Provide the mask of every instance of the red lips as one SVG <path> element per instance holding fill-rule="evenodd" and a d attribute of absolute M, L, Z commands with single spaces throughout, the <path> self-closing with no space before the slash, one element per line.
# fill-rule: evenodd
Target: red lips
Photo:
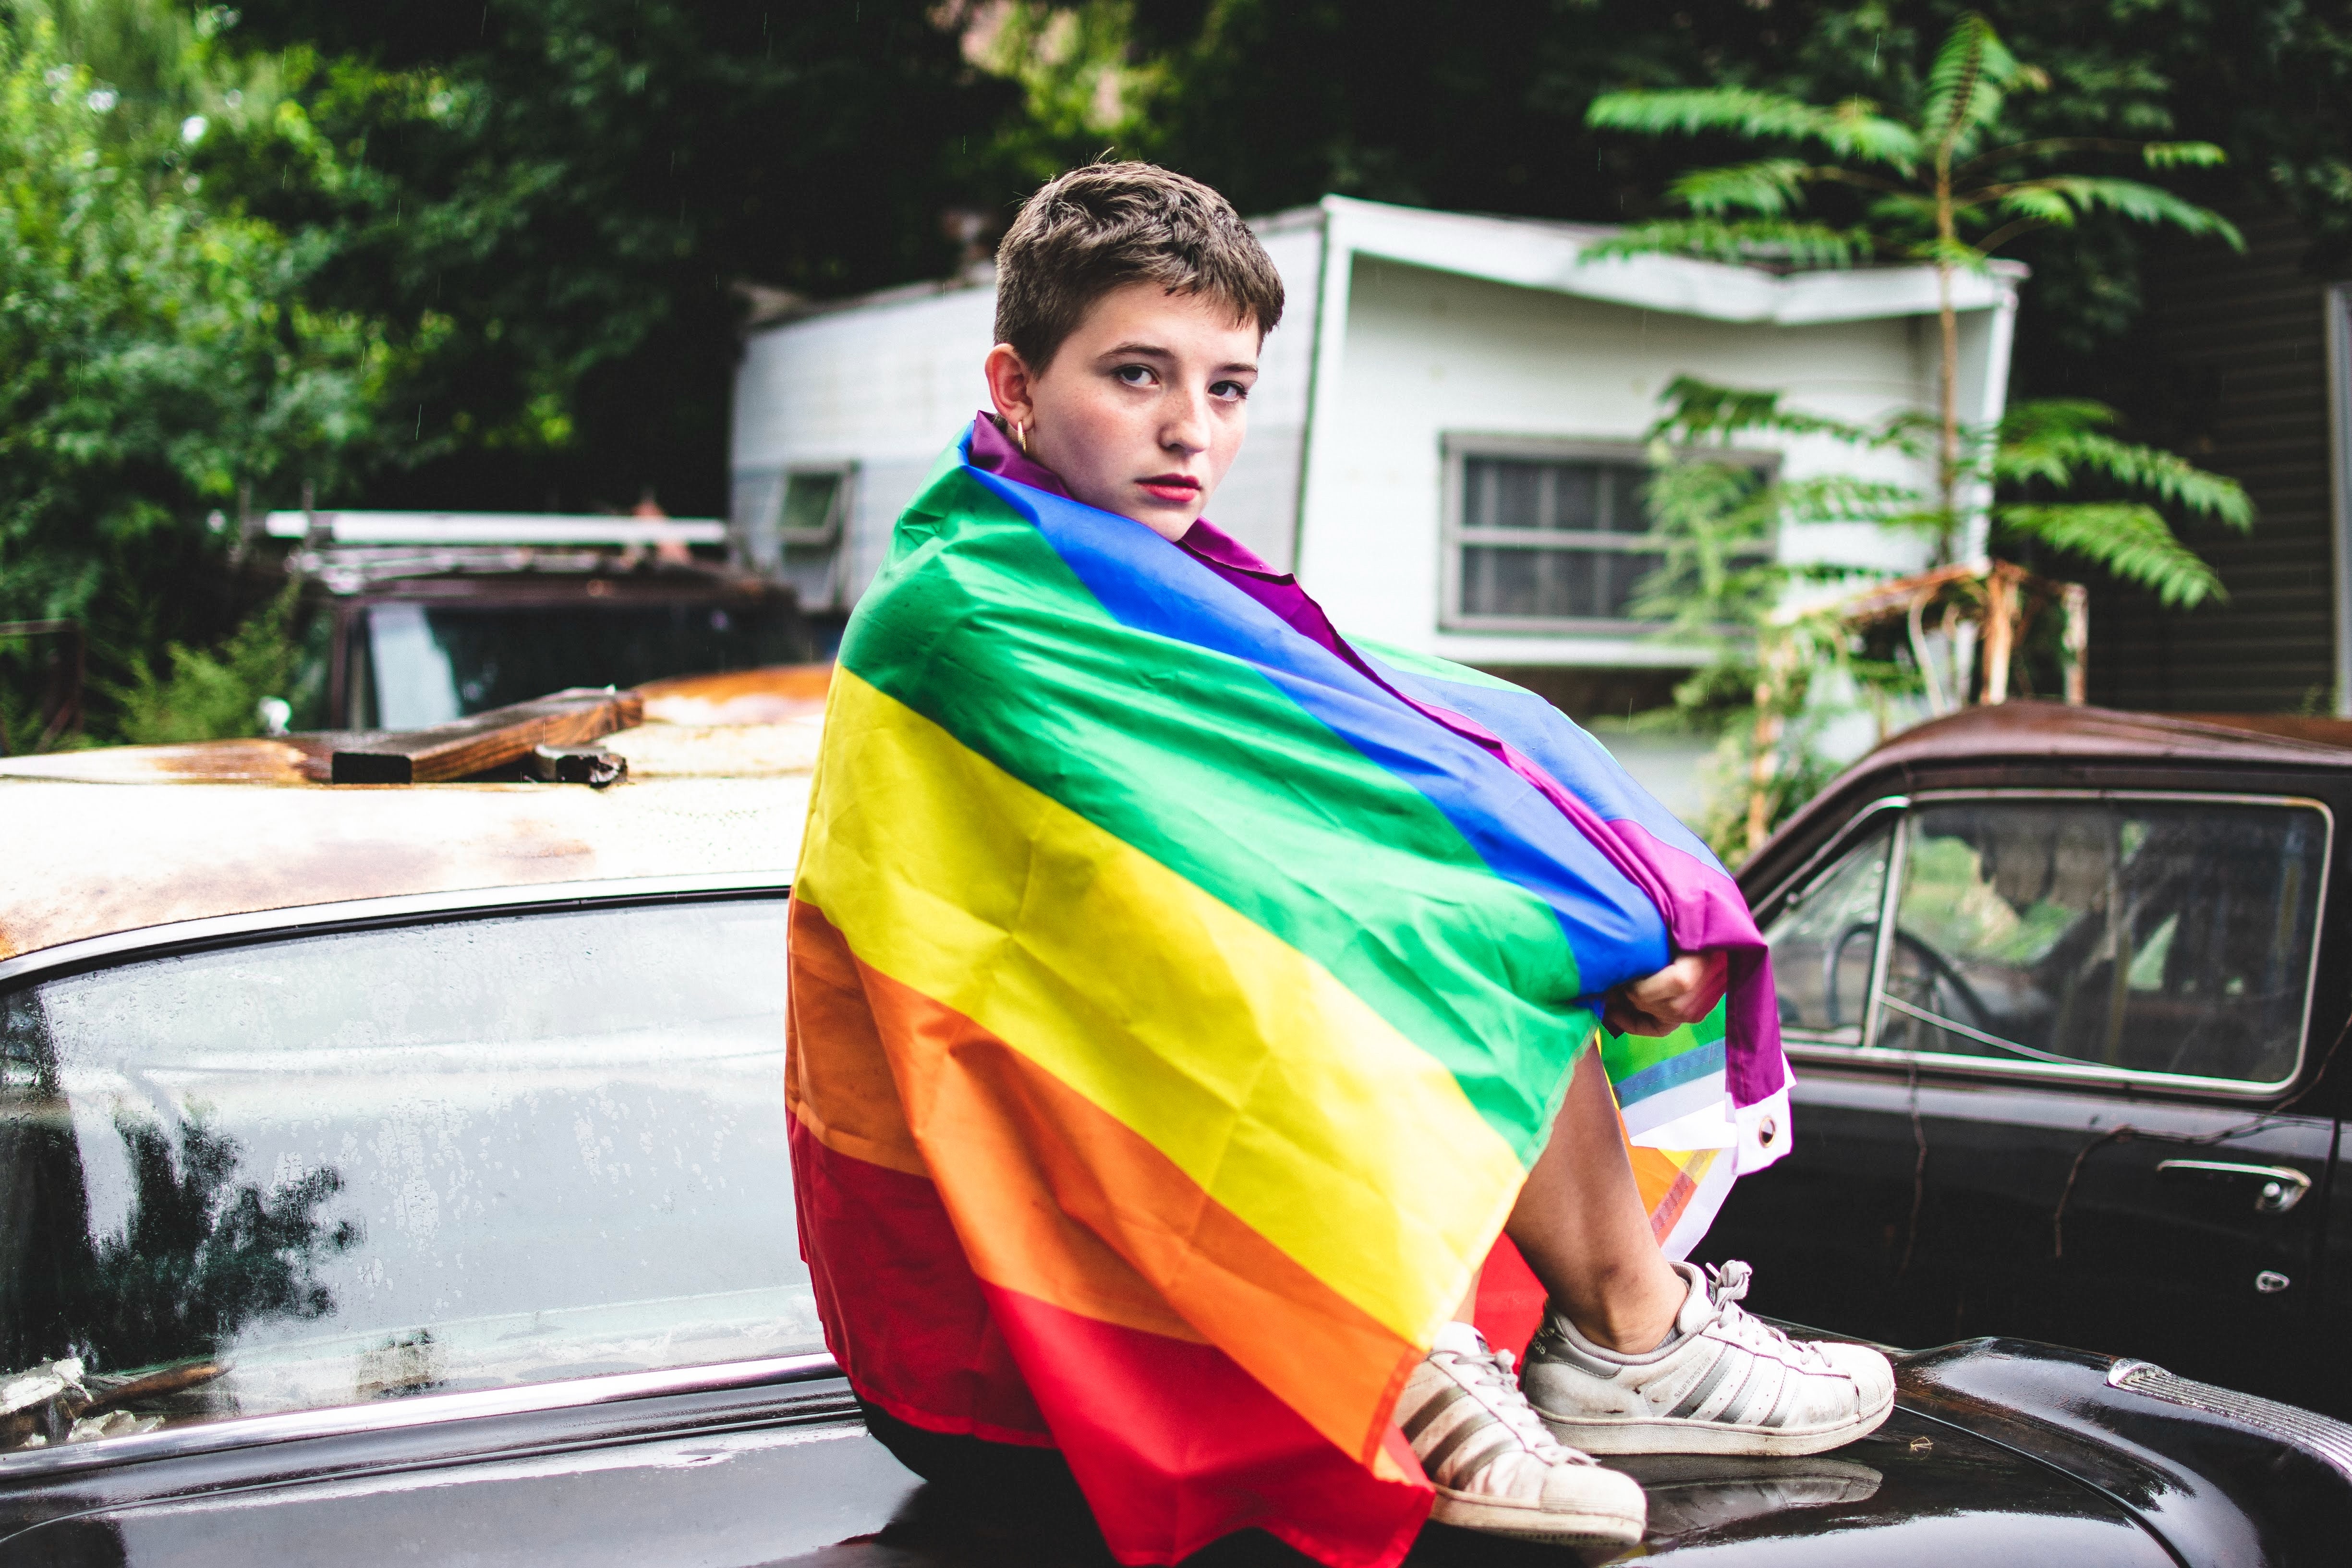
<path fill-rule="evenodd" d="M 1193 499 L 1202 489 L 1201 480 L 1180 473 L 1147 477 L 1138 481 L 1146 490 L 1160 500 L 1180 503 Z"/>

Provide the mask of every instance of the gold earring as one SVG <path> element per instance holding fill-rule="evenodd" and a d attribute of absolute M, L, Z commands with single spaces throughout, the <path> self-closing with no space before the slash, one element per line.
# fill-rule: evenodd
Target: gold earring
<path fill-rule="evenodd" d="M 1012 427 L 1013 438 L 1016 446 L 1024 457 L 1029 455 L 1029 447 L 1027 435 L 1027 426 L 1024 423 L 1014 422 Z"/>

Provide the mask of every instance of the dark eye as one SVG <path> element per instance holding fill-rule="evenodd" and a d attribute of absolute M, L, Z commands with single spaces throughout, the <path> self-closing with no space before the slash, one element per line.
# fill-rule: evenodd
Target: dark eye
<path fill-rule="evenodd" d="M 1113 374 L 1124 384 L 1139 387 L 1149 384 L 1153 374 L 1150 366 L 1137 363 L 1119 366 Z"/>
<path fill-rule="evenodd" d="M 1223 380 L 1212 384 L 1210 390 L 1213 395 L 1225 401 L 1239 402 L 1246 399 L 1251 388 L 1246 384 L 1233 380 Z"/>

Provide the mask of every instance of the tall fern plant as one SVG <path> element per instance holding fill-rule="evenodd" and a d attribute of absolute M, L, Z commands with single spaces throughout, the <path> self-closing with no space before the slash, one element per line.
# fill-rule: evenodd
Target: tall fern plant
<path fill-rule="evenodd" d="M 1859 454 L 1927 455 L 1935 432 L 1925 417 L 1910 410 L 1865 425 L 1790 408 L 1778 392 L 1735 389 L 1679 376 L 1666 387 L 1650 437 L 1652 471 L 1645 496 L 1661 563 L 1638 584 L 1633 613 L 1655 621 L 1678 645 L 1706 650 L 1709 663 L 1675 691 L 1679 719 L 1725 728 L 1726 792 L 1708 809 L 1706 834 L 1727 860 L 1742 858 L 1834 771 L 1817 745 L 1842 700 L 1823 690 L 1865 695 L 1884 724 L 1888 700 L 1933 679 L 1915 615 L 1911 668 L 1864 657 L 1849 611 L 1854 591 L 1871 586 L 1877 574 L 1826 563 L 1790 563 L 1772 547 L 1784 524 L 1868 521 L 1894 528 L 1933 526 L 1943 515 L 1934 498 L 1912 484 L 1830 472 L 1788 478 L 1759 468 L 1748 453 L 1803 438 L 1828 439 Z M 2097 405 L 2050 402 L 2019 405 L 1991 429 L 1964 428 L 1962 471 L 1987 479 L 1997 494 L 1990 514 L 1995 534 L 2026 534 L 2073 542 L 2180 604 L 2219 590 L 2209 567 L 2173 538 L 2158 504 L 2231 520 L 2246 516 L 2243 494 L 2233 482 L 2199 469 L 2175 455 L 2118 439 L 2106 426 L 2111 415 Z M 2119 499 L 2064 504 L 2035 499 L 2041 488 L 2061 489 L 2092 475 Z M 1989 691 L 2006 689 L 2008 668 L 1987 670 Z"/>
<path fill-rule="evenodd" d="M 1946 561 L 1995 486 L 2012 496 L 1990 519 L 1998 534 L 2038 540 L 2153 590 L 2168 605 L 2185 607 L 2221 595 L 2211 568 L 2179 542 L 2160 510 L 2142 499 L 2063 502 L 2050 498 L 2088 477 L 2116 481 L 2244 530 L 2253 513 L 2238 486 L 2171 457 L 2116 440 L 2112 410 L 2075 400 L 2020 405 L 1996 429 L 1972 429 L 1960 417 L 1958 394 L 1958 331 L 1952 284 L 1958 272 L 1986 270 L 1997 251 L 2024 235 L 2101 211 L 2243 245 L 2223 216 L 2143 181 L 2053 168 L 2071 154 L 2127 155 L 2154 170 L 2221 163 L 2222 150 L 2203 142 L 2132 142 L 2093 136 L 2009 139 L 2002 116 L 2011 96 L 2048 87 L 2048 74 L 2014 58 L 1985 18 L 1969 13 L 1944 38 L 1915 102 L 1896 111 L 1859 98 L 1827 106 L 1745 88 L 1624 91 L 1597 98 L 1588 111 L 1589 124 L 1648 135 L 1720 133 L 1764 145 L 1767 157 L 1689 172 L 1674 180 L 1666 195 L 1689 215 L 1633 226 L 1588 256 L 1674 253 L 1822 268 L 1894 258 L 1932 264 L 1939 280 L 1940 363 L 1934 442 L 1935 495 L 1925 509 L 1895 508 L 1884 521 L 1927 529 Z M 1843 218 L 1820 216 L 1814 203 L 1830 191 L 1847 194 Z"/>

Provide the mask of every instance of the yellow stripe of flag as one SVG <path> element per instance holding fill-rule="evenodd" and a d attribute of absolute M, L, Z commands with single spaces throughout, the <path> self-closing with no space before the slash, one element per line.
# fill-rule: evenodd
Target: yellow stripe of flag
<path fill-rule="evenodd" d="M 866 963 L 972 1019 L 1142 1136 L 1227 1209 L 1373 1319 L 1422 1345 L 1457 1305 L 1517 1193 L 1523 1173 L 1509 1148 L 1475 1111 L 1451 1075 L 1315 962 L 1170 869 L 971 752 L 943 730 L 844 668 L 833 679 L 825 763 L 815 783 L 800 882 Z"/>

